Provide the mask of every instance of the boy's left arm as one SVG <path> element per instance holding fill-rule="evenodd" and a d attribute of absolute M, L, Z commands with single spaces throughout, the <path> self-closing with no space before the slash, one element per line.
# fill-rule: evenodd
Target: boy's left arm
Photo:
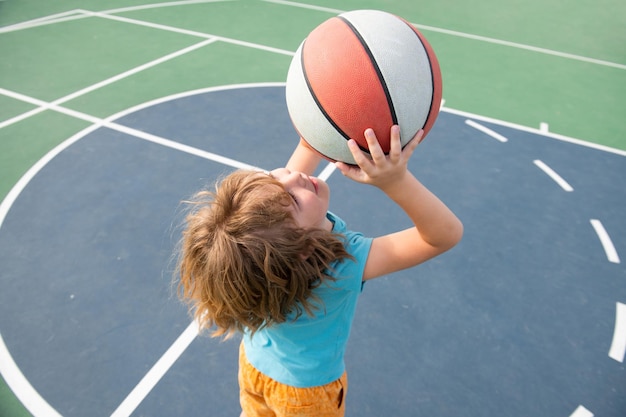
<path fill-rule="evenodd" d="M 304 173 L 308 175 L 313 175 L 319 164 L 324 159 L 317 152 L 310 148 L 310 146 L 301 138 L 299 143 L 295 149 L 286 165 L 286 168 L 292 171 L 296 171 Z"/>

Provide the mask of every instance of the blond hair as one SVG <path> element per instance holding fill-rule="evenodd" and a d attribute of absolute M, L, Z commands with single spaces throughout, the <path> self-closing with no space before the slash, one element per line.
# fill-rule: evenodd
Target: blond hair
<path fill-rule="evenodd" d="M 264 327 L 285 322 L 292 313 L 297 318 L 305 312 L 310 315 L 321 305 L 311 291 L 333 277 L 328 275 L 332 262 L 351 257 L 345 250 L 340 236 L 321 229 L 303 229 L 297 226 L 288 207 L 292 204 L 291 198 L 279 182 L 267 175 L 258 172 L 239 170 L 225 177 L 213 192 L 201 190 L 190 202 L 190 211 L 186 218 L 186 225 L 181 242 L 178 265 L 179 281 L 179 293 L 188 303 L 202 329 L 216 326 L 211 335 L 229 337 L 248 328 L 253 333 Z"/>

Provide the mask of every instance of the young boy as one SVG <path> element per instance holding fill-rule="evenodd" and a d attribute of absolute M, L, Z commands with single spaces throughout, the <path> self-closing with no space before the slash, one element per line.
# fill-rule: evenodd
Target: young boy
<path fill-rule="evenodd" d="M 358 166 L 335 163 L 343 175 L 357 182 L 378 187 L 404 211 L 414 224 L 412 228 L 373 238 L 348 230 L 343 220 L 328 211 L 330 192 L 328 185 L 320 179 L 311 177 L 322 158 L 301 142 L 284 168 L 274 170 L 269 173 L 237 171 L 225 178 L 213 192 L 202 192 L 197 195 L 184 232 L 179 266 L 181 293 L 193 307 L 195 316 L 203 328 L 213 327 L 213 336 L 243 333 L 239 363 L 240 400 L 243 417 L 272 416 L 344 416 L 347 387 L 344 354 L 359 294 L 365 281 L 417 265 L 450 249 L 462 238 L 463 226 L 456 216 L 412 175 L 406 165 L 424 133 L 420 132 L 401 150 L 398 126 L 391 127 L 391 151 L 385 156 L 372 129 L 364 131 L 372 159 L 364 154 L 352 139 L 347 143 Z"/>

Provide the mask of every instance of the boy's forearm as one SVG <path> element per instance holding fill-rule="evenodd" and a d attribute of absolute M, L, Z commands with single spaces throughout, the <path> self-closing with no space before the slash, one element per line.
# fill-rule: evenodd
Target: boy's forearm
<path fill-rule="evenodd" d="M 292 171 L 299 171 L 312 176 L 323 158 L 316 152 L 309 147 L 303 139 L 300 139 L 300 142 L 297 146 L 286 165 L 286 168 Z"/>
<path fill-rule="evenodd" d="M 460 241 L 463 233 L 463 227 L 461 222 L 451 210 L 435 195 L 422 184 L 408 170 L 403 178 L 399 181 L 387 185 L 381 190 L 405 211 L 412 221 L 423 239 L 433 247 L 450 248 Z"/>

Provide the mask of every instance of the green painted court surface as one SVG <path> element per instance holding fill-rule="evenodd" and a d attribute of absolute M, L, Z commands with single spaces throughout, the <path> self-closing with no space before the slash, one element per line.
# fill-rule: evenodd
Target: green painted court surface
<path fill-rule="evenodd" d="M 182 92 L 214 86 L 260 82 L 283 82 L 293 52 L 311 29 L 338 12 L 371 7 L 399 14 L 421 29 L 437 52 L 443 74 L 445 107 L 565 136 L 622 151 L 626 151 L 626 29 L 626 2 L 613 0 L 568 2 L 551 0 L 511 1 L 331 1 L 202 1 L 176 2 L 69 0 L 47 1 L 25 0 L 0 0 L 0 199 L 4 198 L 26 171 L 52 148 L 93 123 L 141 103 Z M 28 415 L 4 384 L 0 389 L 0 416 Z"/>

